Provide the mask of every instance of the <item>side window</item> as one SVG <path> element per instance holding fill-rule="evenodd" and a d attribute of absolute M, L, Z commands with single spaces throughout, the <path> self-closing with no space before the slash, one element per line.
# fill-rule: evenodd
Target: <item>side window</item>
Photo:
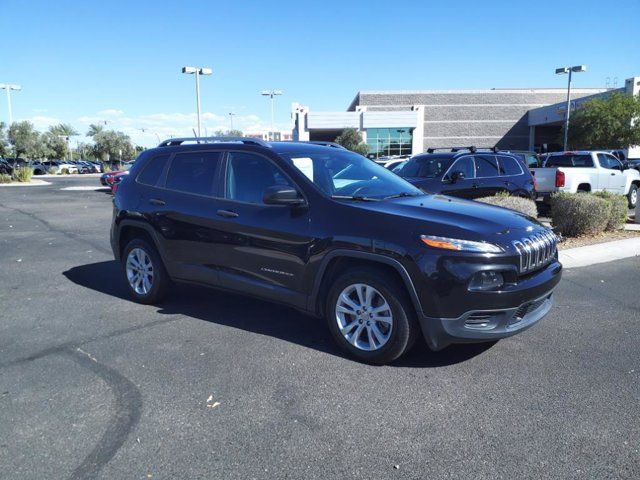
<path fill-rule="evenodd" d="M 609 163 L 609 167 L 608 168 L 622 171 L 622 166 L 620 161 L 615 157 L 611 155 L 605 155 L 608 159 Z"/>
<path fill-rule="evenodd" d="M 263 195 L 266 188 L 276 185 L 292 185 L 279 168 L 266 158 L 255 154 L 239 152 L 231 152 L 228 157 L 226 177 L 225 197 L 231 200 L 260 204 L 263 203 Z"/>
<path fill-rule="evenodd" d="M 521 175 L 523 172 L 519 165 L 517 160 L 511 157 L 499 156 L 498 158 L 500 170 L 500 175 L 512 176 Z"/>
<path fill-rule="evenodd" d="M 161 174 L 170 155 L 160 155 L 152 158 L 145 166 L 142 171 L 137 177 L 137 182 L 142 184 L 151 186 L 156 185 Z"/>
<path fill-rule="evenodd" d="M 187 193 L 212 196 L 214 193 L 214 178 L 216 170 L 221 154 L 220 152 L 186 152 L 176 154 L 172 161 L 167 175 L 166 188 Z"/>
<path fill-rule="evenodd" d="M 498 176 L 498 167 L 497 162 L 495 156 L 491 155 L 475 155 L 476 173 L 476 177 L 480 178 L 485 177 L 493 177 Z"/>
<path fill-rule="evenodd" d="M 473 158 L 469 156 L 461 158 L 457 160 L 451 168 L 449 172 L 448 176 L 455 172 L 461 172 L 464 176 L 465 179 L 475 178 L 475 168 Z"/>

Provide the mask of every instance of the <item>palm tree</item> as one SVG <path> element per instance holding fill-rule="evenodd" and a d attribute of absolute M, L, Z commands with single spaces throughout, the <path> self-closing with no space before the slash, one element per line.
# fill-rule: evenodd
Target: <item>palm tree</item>
<path fill-rule="evenodd" d="M 71 124 L 60 123 L 60 124 L 49 127 L 49 132 L 53 135 L 57 137 L 64 138 L 66 141 L 66 145 L 65 152 L 68 151 L 70 161 L 73 159 L 73 154 L 72 156 L 70 137 L 80 135 Z"/>
<path fill-rule="evenodd" d="M 86 135 L 90 137 L 94 137 L 98 134 L 103 132 L 104 130 L 104 126 L 99 124 L 90 124 L 89 129 Z"/>

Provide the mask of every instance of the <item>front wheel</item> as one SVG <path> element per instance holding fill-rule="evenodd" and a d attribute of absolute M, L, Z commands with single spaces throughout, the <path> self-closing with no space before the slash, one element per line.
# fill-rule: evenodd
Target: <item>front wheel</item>
<path fill-rule="evenodd" d="M 352 356 L 362 361 L 373 364 L 386 364 L 398 358 L 411 347 L 419 331 L 413 307 L 406 293 L 398 284 L 397 280 L 382 271 L 366 268 L 358 268 L 342 275 L 335 281 L 329 293 L 325 310 L 329 328 L 334 338 L 340 347 Z"/>
<path fill-rule="evenodd" d="M 141 239 L 133 239 L 128 243 L 123 252 L 122 259 L 125 278 L 129 290 L 132 297 L 136 302 L 146 304 L 154 304 L 163 299 L 166 295 L 170 281 L 160 257 L 156 249 L 145 240 Z"/>
<path fill-rule="evenodd" d="M 634 184 L 632 184 L 629 191 L 628 196 L 627 194 L 629 208 L 635 208 L 637 204 L 638 196 L 638 186 Z"/>

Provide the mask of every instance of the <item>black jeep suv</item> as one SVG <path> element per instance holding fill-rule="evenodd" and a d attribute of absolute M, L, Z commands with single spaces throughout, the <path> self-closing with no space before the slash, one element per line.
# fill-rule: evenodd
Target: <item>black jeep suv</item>
<path fill-rule="evenodd" d="M 431 348 L 437 351 L 451 343 L 492 341 L 518 333 L 540 320 L 551 308 L 553 291 L 562 276 L 557 257 L 555 235 L 535 220 L 513 211 L 447 196 L 426 194 L 401 178 L 364 157 L 335 146 L 293 142 L 264 142 L 249 138 L 171 139 L 141 154 L 115 194 L 111 239 L 114 256 L 123 264 L 123 275 L 134 299 L 142 303 L 157 303 L 169 290 L 171 281 L 198 283 L 279 302 L 324 319 L 338 344 L 357 359 L 378 364 L 394 360 L 409 348 L 421 332 Z"/>
<path fill-rule="evenodd" d="M 490 196 L 505 192 L 511 195 L 528 198 L 535 198 L 535 183 L 529 168 L 517 155 L 496 150 L 482 151 L 472 147 L 458 148 L 448 152 L 438 152 L 434 149 L 429 149 L 427 153 L 414 156 L 395 172 L 414 185 L 429 193 L 438 193 L 465 198 L 476 198 Z"/>

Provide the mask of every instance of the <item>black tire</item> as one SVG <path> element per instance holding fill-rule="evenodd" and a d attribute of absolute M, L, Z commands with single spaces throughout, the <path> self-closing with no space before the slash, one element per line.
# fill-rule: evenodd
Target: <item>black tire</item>
<path fill-rule="evenodd" d="M 629 192 L 627 196 L 629 208 L 635 208 L 637 203 L 638 187 L 637 185 L 633 184 L 632 184 L 630 188 Z"/>
<path fill-rule="evenodd" d="M 124 249 L 121 260 L 124 279 L 131 296 L 134 301 L 144 304 L 154 304 L 160 302 L 167 294 L 171 281 L 167 273 L 161 258 L 154 246 L 145 239 L 139 238 L 135 238 L 128 243 Z M 138 292 L 131 284 L 128 277 L 127 268 L 127 262 L 129 255 L 135 249 L 140 249 L 147 255 L 150 260 L 152 267 L 153 275 L 151 283 L 151 288 L 145 293 Z"/>
<path fill-rule="evenodd" d="M 363 362 L 378 365 L 386 364 L 398 358 L 412 347 L 420 331 L 413 305 L 401 282 L 382 270 L 365 267 L 357 267 L 339 276 L 333 283 L 326 300 L 325 315 L 329 329 L 338 345 L 351 356 Z M 338 298 L 345 289 L 353 284 L 364 284 L 373 288 L 379 292 L 389 305 L 393 318 L 393 325 L 390 336 L 384 345 L 377 349 L 372 351 L 363 350 L 351 344 L 341 332 L 338 323 L 336 310 Z"/>

